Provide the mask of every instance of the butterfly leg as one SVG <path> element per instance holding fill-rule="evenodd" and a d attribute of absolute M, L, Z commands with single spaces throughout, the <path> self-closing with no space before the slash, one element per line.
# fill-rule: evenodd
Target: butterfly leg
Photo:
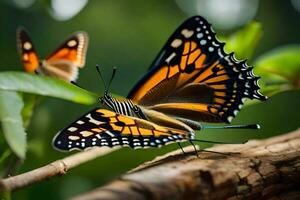
<path fill-rule="evenodd" d="M 179 146 L 184 155 L 187 153 L 183 150 L 183 148 L 180 143 L 181 142 L 177 142 L 177 143 Z"/>
<path fill-rule="evenodd" d="M 191 144 L 193 142 L 191 141 L 202 142 L 208 143 L 221 144 L 244 144 L 244 142 L 240 143 L 229 143 L 216 141 L 202 140 L 196 139 L 190 140 Z M 240 154 L 235 152 L 233 153 L 231 152 L 225 153 L 213 151 L 208 150 L 200 149 L 200 151 L 205 152 L 214 153 L 224 155 L 229 156 L 233 154 Z"/>
<path fill-rule="evenodd" d="M 192 141 L 193 140 L 189 140 L 189 141 L 193 147 L 194 149 L 195 154 L 198 158 L 199 157 L 197 148 L 196 147 Z"/>
<path fill-rule="evenodd" d="M 193 141 L 189 141 L 192 145 L 194 149 L 194 152 L 197 157 L 199 157 L 198 152 L 196 146 L 191 142 Z M 191 154 L 184 151 L 182 146 L 181 146 L 180 142 L 177 142 L 177 143 L 179 146 L 184 155 L 189 154 Z"/>

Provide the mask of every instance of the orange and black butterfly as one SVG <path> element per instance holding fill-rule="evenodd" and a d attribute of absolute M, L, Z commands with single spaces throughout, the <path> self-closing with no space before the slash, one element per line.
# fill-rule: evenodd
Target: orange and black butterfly
<path fill-rule="evenodd" d="M 40 60 L 31 39 L 26 31 L 22 28 L 17 28 L 17 48 L 19 52 L 25 71 L 31 73 L 35 73 L 54 77 L 70 82 L 76 81 L 78 74 L 78 68 L 83 68 L 85 64 L 85 60 L 88 43 L 88 37 L 87 33 L 83 32 L 77 32 L 72 35 L 63 43 L 51 54 L 44 60 Z"/>
<path fill-rule="evenodd" d="M 235 59 L 233 53 L 227 54 L 224 50 L 224 44 L 218 41 L 210 25 L 203 17 L 195 16 L 184 22 L 169 39 L 157 57 L 144 77 L 133 88 L 126 99 L 120 100 L 113 98 L 107 93 L 108 86 L 104 95 L 99 100 L 109 109 L 97 108 L 89 112 L 58 133 L 53 141 L 54 147 L 61 150 L 84 149 L 95 146 L 107 146 L 111 147 L 116 145 L 127 146 L 134 148 L 157 147 L 172 142 L 190 141 L 194 140 L 196 130 L 201 130 L 201 122 L 223 123 L 229 123 L 241 108 L 245 99 L 251 99 L 266 100 L 266 97 L 259 93 L 258 78 L 252 73 L 252 67 L 247 66 L 245 61 L 240 62 Z M 227 126 L 227 128 L 258 128 L 258 125 L 241 125 L 239 126 Z"/>

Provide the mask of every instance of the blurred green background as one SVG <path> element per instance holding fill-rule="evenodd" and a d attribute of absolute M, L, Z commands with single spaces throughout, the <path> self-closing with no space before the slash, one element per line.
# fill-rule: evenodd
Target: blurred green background
<path fill-rule="evenodd" d="M 264 31 L 252 58 L 249 63 L 253 62 L 256 58 L 278 46 L 300 43 L 300 0 L 280 0 L 276 1 L 266 0 L 262 1 L 254 0 L 211 0 L 170 0 L 162 1 L 158 0 L 146 1 L 133 0 L 129 1 L 115 0 L 100 0 L 96 1 L 80 0 L 45 0 L 41 1 L 29 0 L 0 0 L 0 56 L 1 60 L 0 67 L 1 71 L 14 70 L 23 71 L 16 49 L 15 32 L 17 27 L 21 25 L 27 28 L 41 57 L 45 57 L 73 32 L 80 30 L 88 32 L 90 39 L 86 67 L 80 71 L 78 84 L 86 89 L 101 95 L 103 90 L 103 86 L 95 70 L 95 64 L 99 64 L 102 68 L 104 76 L 108 79 L 114 66 L 118 68 L 116 77 L 111 88 L 112 93 L 125 96 L 137 81 L 145 72 L 157 54 L 168 38 L 181 23 L 190 16 L 197 14 L 202 15 L 207 18 L 219 35 L 228 35 L 237 30 L 251 20 L 255 20 L 261 23 Z M 133 150 L 125 148 L 106 156 L 85 164 L 72 170 L 62 177 L 52 179 L 29 187 L 16 192 L 12 195 L 13 199 L 64 199 L 96 187 L 108 182 L 114 178 L 143 162 L 177 148 L 177 145 L 169 145 L 159 149 Z M 262 127 L 260 131 L 214 130 L 200 131 L 197 138 L 228 142 L 237 142 L 255 138 L 264 138 L 284 133 L 297 129 L 300 125 L 299 115 L 300 111 L 300 90 L 292 90 L 279 93 L 273 96 L 268 101 L 250 105 L 244 108 L 232 124 L 259 123 Z M 44 165 L 73 153 L 62 153 L 52 149 L 51 142 L 56 132 L 95 106 L 86 106 L 52 98 L 43 98 L 42 102 L 37 106 L 30 126 L 27 132 L 28 144 L 27 156 L 23 163 L 19 166 L 15 173 L 25 172 Z M 204 148 L 208 144 L 199 144 Z M 5 171 L 5 167 L 1 167 L 1 171 Z M 2 142 L 4 137 L 0 136 Z"/>

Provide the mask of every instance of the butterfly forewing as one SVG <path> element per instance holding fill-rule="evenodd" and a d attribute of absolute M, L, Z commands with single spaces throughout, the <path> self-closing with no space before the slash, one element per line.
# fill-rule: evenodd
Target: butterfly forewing
<path fill-rule="evenodd" d="M 78 149 L 82 150 L 88 148 L 96 146 L 106 146 L 110 147 L 117 146 L 127 146 L 135 148 L 157 147 L 170 142 L 189 140 L 191 136 L 188 132 L 171 128 L 160 126 L 145 120 L 118 114 L 112 111 L 104 109 L 97 108 L 83 116 L 68 127 L 58 133 L 54 139 L 53 143 L 54 147 L 60 150 L 69 150 Z"/>
<path fill-rule="evenodd" d="M 39 59 L 38 54 L 37 54 L 31 39 L 25 29 L 20 27 L 20 28 L 17 29 L 17 48 L 20 55 L 21 60 L 23 64 L 25 71 L 28 72 L 32 73 L 36 71 L 39 67 Z"/>
<path fill-rule="evenodd" d="M 66 60 L 71 62 L 78 67 L 84 67 L 86 54 L 88 43 L 88 36 L 86 32 L 76 32 L 71 36 L 56 49 L 53 53 L 46 58 L 46 61 L 51 63 L 51 62 L 59 60 Z"/>
<path fill-rule="evenodd" d="M 169 39 L 152 65 L 149 71 L 129 93 L 128 98 L 132 99 L 134 102 L 168 114 L 186 118 L 193 115 L 192 120 L 211 122 L 230 122 L 241 107 L 245 98 L 265 100 L 265 97 L 258 92 L 259 88 L 257 83 L 258 77 L 254 76 L 251 68 L 247 66 L 245 62 L 240 62 L 235 59 L 233 53 L 229 54 L 225 53 L 224 48 L 224 44 L 218 41 L 209 23 L 203 17 L 196 16 L 189 19 L 181 25 Z"/>

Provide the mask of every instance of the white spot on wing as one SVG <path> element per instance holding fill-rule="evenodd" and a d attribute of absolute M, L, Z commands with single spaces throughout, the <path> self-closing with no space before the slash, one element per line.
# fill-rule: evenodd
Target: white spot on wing
<path fill-rule="evenodd" d="M 114 137 L 116 136 L 111 132 L 107 130 L 107 131 L 104 132 L 107 133 L 109 136 Z"/>
<path fill-rule="evenodd" d="M 190 38 L 194 33 L 194 31 L 193 30 L 183 29 L 181 32 L 182 35 L 186 38 Z"/>
<path fill-rule="evenodd" d="M 202 45 L 204 45 L 208 42 L 204 39 L 200 41 L 201 46 Z"/>
<path fill-rule="evenodd" d="M 173 52 L 165 61 L 168 63 L 176 56 L 176 53 Z"/>
<path fill-rule="evenodd" d="M 79 120 L 75 123 L 80 124 L 84 124 L 84 122 L 85 121 Z"/>
<path fill-rule="evenodd" d="M 99 139 L 101 139 L 102 138 L 100 134 L 98 134 L 95 136 Z"/>
<path fill-rule="evenodd" d="M 74 136 L 72 135 L 67 138 L 74 141 L 75 140 L 77 140 L 81 138 L 78 136 Z"/>
<path fill-rule="evenodd" d="M 73 132 L 77 130 L 77 128 L 75 127 L 71 127 L 67 129 L 69 130 L 67 131 Z"/>
<path fill-rule="evenodd" d="M 93 119 L 90 113 L 89 114 L 85 116 L 88 118 L 89 118 L 89 122 L 94 123 L 92 124 L 99 125 L 105 123 L 100 121 L 94 119 L 94 117 Z"/>
<path fill-rule="evenodd" d="M 182 40 L 178 39 L 177 39 L 173 40 L 173 42 L 171 44 L 171 45 L 173 48 L 177 48 L 182 44 Z"/>
<path fill-rule="evenodd" d="M 197 36 L 197 38 L 202 38 L 203 37 L 203 33 L 198 33 Z"/>
<path fill-rule="evenodd" d="M 230 122 L 231 122 L 233 118 L 234 117 L 230 116 L 226 119 Z"/>
<path fill-rule="evenodd" d="M 66 44 L 70 47 L 73 47 L 77 45 L 77 41 L 75 40 L 71 40 Z"/>
<path fill-rule="evenodd" d="M 236 116 L 238 112 L 238 110 L 234 110 L 233 114 L 234 112 L 234 116 Z"/>
<path fill-rule="evenodd" d="M 26 42 L 23 44 L 23 48 L 26 50 L 30 50 L 32 48 L 32 44 L 30 42 Z"/>

